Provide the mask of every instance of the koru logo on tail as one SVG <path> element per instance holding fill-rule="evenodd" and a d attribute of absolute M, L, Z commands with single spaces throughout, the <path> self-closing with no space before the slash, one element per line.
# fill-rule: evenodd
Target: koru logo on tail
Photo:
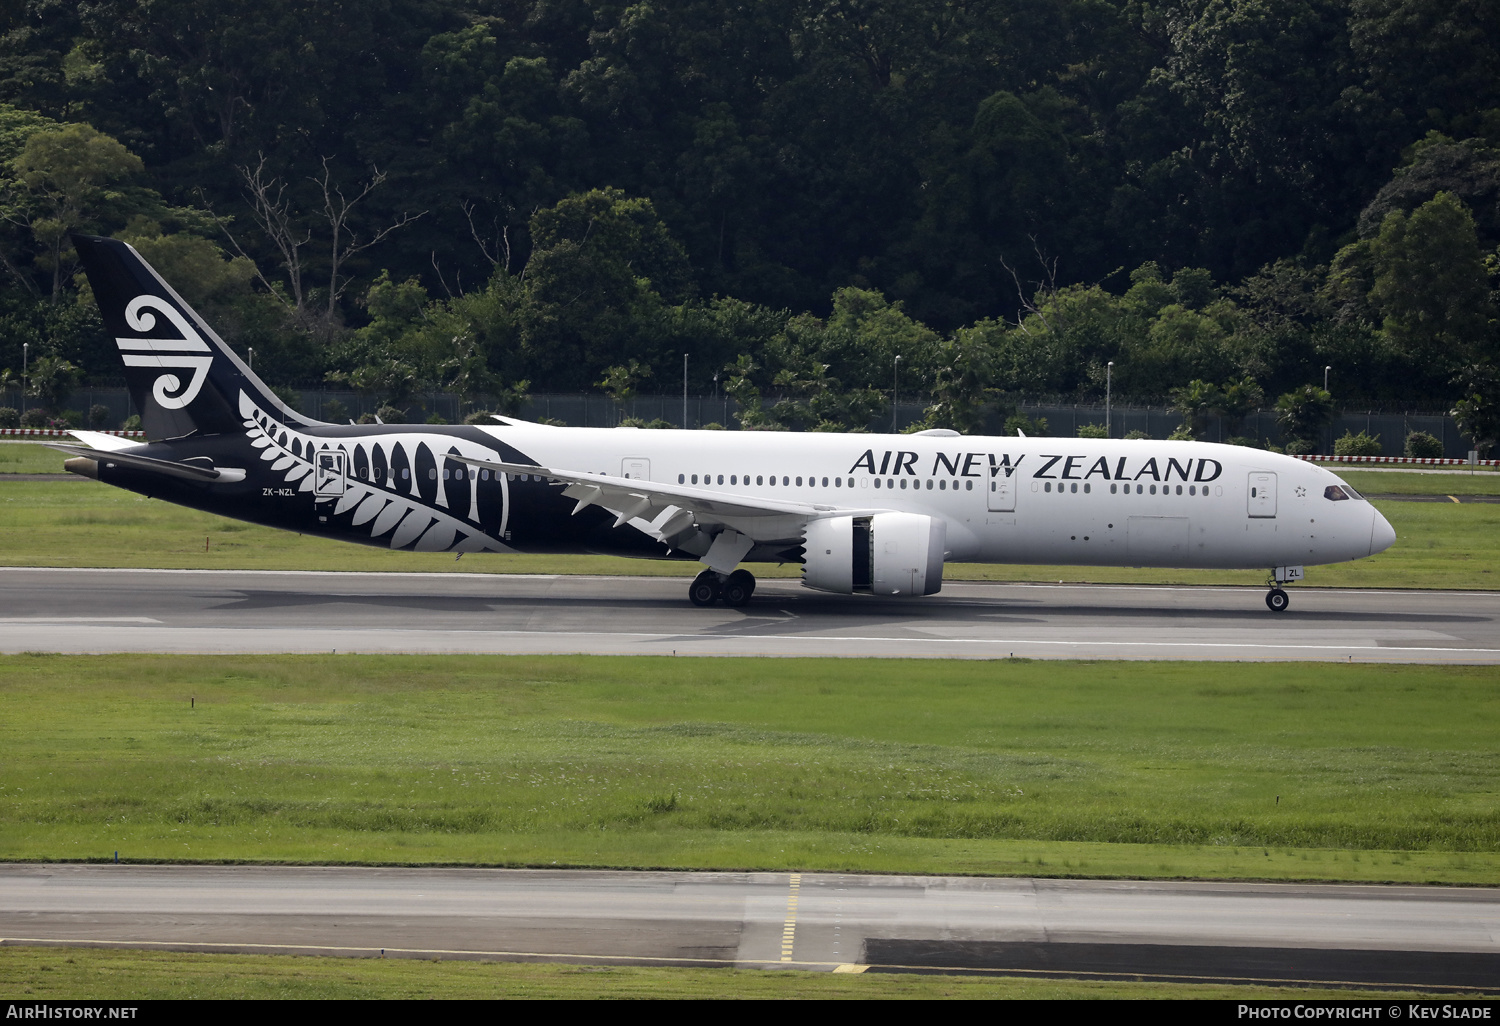
<path fill-rule="evenodd" d="M 167 409 L 182 409 L 194 400 L 201 389 L 213 360 L 211 348 L 181 314 L 163 298 L 142 294 L 130 301 L 125 310 L 125 319 L 130 328 L 143 333 L 154 331 L 158 322 L 153 310 L 163 315 L 180 334 L 182 338 L 115 338 L 126 366 L 184 370 L 190 370 L 192 375 L 185 387 L 179 374 L 165 373 L 155 379 L 151 393 L 160 406 Z"/>

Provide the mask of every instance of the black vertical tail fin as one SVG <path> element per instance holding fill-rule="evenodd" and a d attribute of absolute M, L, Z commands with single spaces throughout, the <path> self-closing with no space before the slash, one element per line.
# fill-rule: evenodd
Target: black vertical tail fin
<path fill-rule="evenodd" d="M 74 241 L 108 332 L 114 337 L 122 358 L 127 385 L 141 416 L 147 439 L 154 440 L 201 435 L 243 432 L 242 393 L 261 409 L 278 411 L 291 424 L 311 425 L 318 423 L 289 409 L 129 244 L 106 238 L 74 235 Z"/>

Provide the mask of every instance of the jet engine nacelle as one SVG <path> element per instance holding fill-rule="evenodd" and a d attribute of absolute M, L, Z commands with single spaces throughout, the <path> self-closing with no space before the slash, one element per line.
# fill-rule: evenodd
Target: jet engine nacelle
<path fill-rule="evenodd" d="M 864 591 L 880 595 L 927 595 L 940 591 L 946 544 L 946 528 L 943 520 L 923 515 L 893 512 L 864 517 L 843 516 L 812 521 L 805 531 L 803 585 L 819 590 L 845 594 Z"/>

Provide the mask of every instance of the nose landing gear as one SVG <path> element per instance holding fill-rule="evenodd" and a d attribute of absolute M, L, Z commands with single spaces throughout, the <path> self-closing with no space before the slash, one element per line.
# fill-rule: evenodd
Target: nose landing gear
<path fill-rule="evenodd" d="M 696 577 L 689 588 L 689 598 L 694 605 L 702 607 L 710 606 L 721 599 L 730 607 L 741 607 L 748 603 L 755 590 L 756 582 L 752 574 L 743 569 L 738 569 L 728 575 L 722 576 L 711 570 L 705 570 Z"/>
<path fill-rule="evenodd" d="M 1269 590 L 1265 600 L 1270 611 L 1278 613 L 1283 612 L 1289 607 L 1289 594 L 1281 587 L 1282 583 L 1302 580 L 1304 576 L 1304 566 L 1279 566 L 1272 569 L 1267 581 Z"/>

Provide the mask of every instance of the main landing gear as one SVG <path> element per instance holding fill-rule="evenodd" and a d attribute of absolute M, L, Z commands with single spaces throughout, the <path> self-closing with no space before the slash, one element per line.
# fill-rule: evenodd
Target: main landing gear
<path fill-rule="evenodd" d="M 748 603 L 755 589 L 756 581 L 752 574 L 742 568 L 727 575 L 721 575 L 712 570 L 705 570 L 696 577 L 690 586 L 689 597 L 694 605 L 702 607 L 710 606 L 722 599 L 727 606 L 740 607 Z"/>

